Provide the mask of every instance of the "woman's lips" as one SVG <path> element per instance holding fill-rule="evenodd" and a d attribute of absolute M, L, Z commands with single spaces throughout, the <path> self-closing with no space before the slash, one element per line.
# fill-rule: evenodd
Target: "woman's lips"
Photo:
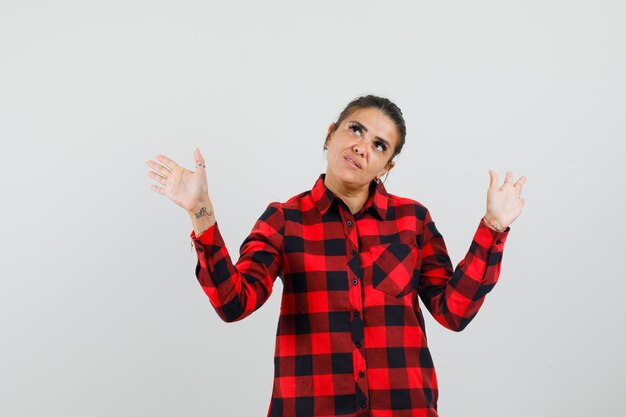
<path fill-rule="evenodd" d="M 347 157 L 344 157 L 344 159 L 348 165 L 356 169 L 360 169 L 360 168 L 356 163 L 356 162 Z"/>

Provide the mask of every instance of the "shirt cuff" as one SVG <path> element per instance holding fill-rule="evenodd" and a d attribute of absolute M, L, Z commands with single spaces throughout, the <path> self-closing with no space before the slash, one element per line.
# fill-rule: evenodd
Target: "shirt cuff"
<path fill-rule="evenodd" d="M 192 230 L 190 236 L 199 255 L 203 253 L 208 257 L 225 245 L 218 226 L 217 222 L 216 222 L 208 228 L 197 237 L 196 238 L 195 230 Z"/>
<path fill-rule="evenodd" d="M 487 248 L 491 247 L 495 247 L 501 250 L 505 243 L 508 236 L 510 230 L 510 226 L 507 226 L 507 228 L 501 232 L 496 231 L 487 226 L 485 222 L 484 218 L 481 218 L 476 235 L 477 242 L 483 247 Z"/>

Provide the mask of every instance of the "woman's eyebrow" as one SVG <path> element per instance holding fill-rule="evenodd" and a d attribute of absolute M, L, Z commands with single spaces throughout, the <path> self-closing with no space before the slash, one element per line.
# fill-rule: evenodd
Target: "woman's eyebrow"
<path fill-rule="evenodd" d="M 351 120 L 353 121 L 349 121 L 349 123 L 353 123 L 358 125 L 363 131 L 368 132 L 368 129 L 361 123 L 357 121 Z M 389 141 L 386 140 L 386 139 L 376 136 L 375 138 L 385 143 L 388 149 L 391 147 Z"/>

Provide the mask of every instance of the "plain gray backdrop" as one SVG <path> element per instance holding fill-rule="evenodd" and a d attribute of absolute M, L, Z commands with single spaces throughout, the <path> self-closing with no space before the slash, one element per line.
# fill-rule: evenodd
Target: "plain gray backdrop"
<path fill-rule="evenodd" d="M 625 379 L 624 285 L 624 141 L 626 137 L 626 4 L 623 0 L 427 1 L 380 2 L 364 1 L 99 1 L 1 1 L 0 6 L 0 129 L 2 168 L 0 295 L 0 414 L 4 416 L 266 416 L 272 386 L 274 341 L 282 287 L 279 279 L 268 302 L 248 319 L 228 325 L 219 319 L 195 278 L 196 253 L 190 247 L 191 223 L 185 211 L 152 190 L 146 161 L 162 153 L 193 170 L 193 150 L 198 145 L 206 158 L 210 197 L 232 257 L 237 260 L 239 246 L 269 202 L 282 201 L 311 188 L 326 165 L 322 147 L 328 126 L 351 99 L 368 92 L 391 98 L 403 110 L 408 128 L 407 143 L 386 183 L 388 192 L 416 199 L 428 207 L 447 244 L 454 266 L 464 257 L 485 208 L 489 169 L 526 176 L 524 211 L 510 229 L 499 282 L 472 323 L 460 334 L 446 330 L 426 314 L 427 333 L 440 384 L 439 410 L 442 417 L 623 416 Z"/>

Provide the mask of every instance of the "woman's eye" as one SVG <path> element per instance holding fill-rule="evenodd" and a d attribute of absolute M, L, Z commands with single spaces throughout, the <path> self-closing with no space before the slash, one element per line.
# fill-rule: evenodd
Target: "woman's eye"
<path fill-rule="evenodd" d="M 375 145 L 378 149 L 379 146 L 379 150 L 383 152 L 387 150 L 387 146 L 382 142 L 378 141 Z"/>
<path fill-rule="evenodd" d="M 356 133 L 360 136 L 361 134 L 361 128 L 357 125 L 349 125 L 349 129 Z"/>

